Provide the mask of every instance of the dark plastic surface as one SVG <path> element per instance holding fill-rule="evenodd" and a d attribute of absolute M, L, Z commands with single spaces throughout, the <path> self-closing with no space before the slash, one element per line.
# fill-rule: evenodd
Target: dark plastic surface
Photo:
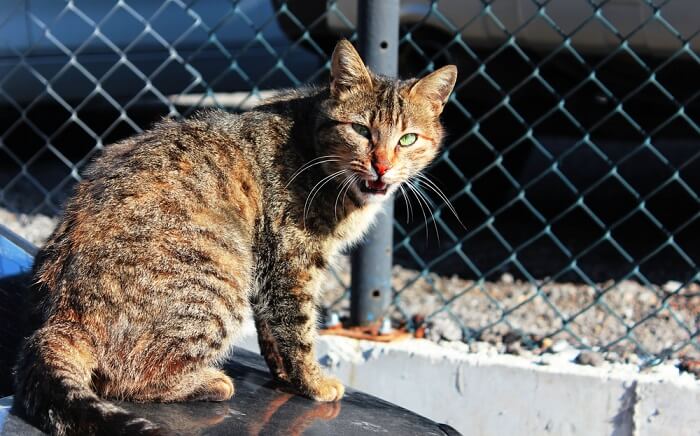
<path fill-rule="evenodd" d="M 411 412 L 361 392 L 349 390 L 340 403 L 318 403 L 290 392 L 285 386 L 272 381 L 259 355 L 237 348 L 233 355 L 233 361 L 225 368 L 234 379 L 236 393 L 230 401 L 220 403 L 198 402 L 169 404 L 153 403 L 144 404 L 120 403 L 122 407 L 163 426 L 175 433 L 186 435 L 230 435 L 234 434 L 261 435 L 352 435 L 379 434 L 409 436 L 414 435 L 433 435 L 437 436 L 454 435 L 460 433 L 443 430 L 443 426 Z M 0 434 L 11 436 L 43 434 L 36 431 L 10 412 L 11 398 L 0 399 Z"/>
<path fill-rule="evenodd" d="M 220 403 L 198 402 L 167 404 L 143 404 L 121 403 L 124 408 L 162 425 L 175 433 L 185 435 L 302 435 L 354 435 L 377 434 L 409 436 L 414 435 L 459 435 L 453 429 L 366 394 L 349 389 L 340 403 L 319 403 L 294 394 L 285 386 L 272 380 L 260 355 L 236 348 L 226 369 L 234 380 L 236 393 L 230 401 Z M 16 353 L 16 340 L 8 342 L 2 338 L 21 337 L 20 309 L 14 308 L 26 293 L 26 273 L 30 268 L 35 248 L 0 225 L 0 272 L 5 275 L 0 280 L 8 280 L 0 290 L 0 309 L 6 317 L 0 319 L 0 356 L 6 358 L 5 366 L 12 362 Z M 0 434 L 10 436 L 43 434 L 11 413 L 11 397 L 0 398 Z M 0 374 L 9 375 L 10 371 L 7 365 Z M 13 310 L 7 310 L 7 301 L 12 301 Z"/>

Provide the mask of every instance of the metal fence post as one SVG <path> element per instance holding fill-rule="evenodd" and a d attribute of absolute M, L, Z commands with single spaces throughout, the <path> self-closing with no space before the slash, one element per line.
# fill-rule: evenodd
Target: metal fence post
<path fill-rule="evenodd" d="M 378 321 L 391 302 L 391 278 L 393 235 L 393 201 L 389 200 L 377 220 L 375 227 L 367 237 L 363 245 L 356 249 L 352 257 L 351 309 L 351 321 L 353 325 L 365 325 Z M 399 0 L 361 0 L 358 4 L 358 21 L 359 51 L 368 67 L 377 74 L 393 77 L 398 75 L 399 8 Z"/>

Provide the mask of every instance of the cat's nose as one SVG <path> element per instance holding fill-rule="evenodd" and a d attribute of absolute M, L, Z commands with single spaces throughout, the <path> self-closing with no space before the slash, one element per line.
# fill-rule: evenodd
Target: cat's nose
<path fill-rule="evenodd" d="M 384 160 L 377 160 L 372 162 L 372 165 L 375 171 L 380 178 L 391 168 L 391 164 L 388 161 Z"/>

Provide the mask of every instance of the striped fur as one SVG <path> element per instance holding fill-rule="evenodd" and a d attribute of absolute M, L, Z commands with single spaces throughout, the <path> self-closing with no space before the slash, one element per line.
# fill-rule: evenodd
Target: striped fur
<path fill-rule="evenodd" d="M 233 381 L 217 368 L 227 357 L 243 319 L 252 312 L 258 329 L 261 349 L 273 375 L 317 401 L 338 401 L 345 391 L 341 383 L 324 375 L 314 359 L 317 291 L 321 274 L 336 252 L 362 238 L 382 203 L 361 190 L 361 179 L 372 177 L 371 161 L 380 155 L 393 165 L 385 177 L 392 189 L 424 168 L 436 156 L 442 134 L 438 118 L 456 77 L 452 66 L 418 81 L 391 81 L 368 72 L 350 44 L 342 40 L 334 54 L 332 85 L 324 89 L 309 88 L 284 93 L 242 116 L 210 111 L 181 122 L 163 121 L 147 132 L 108 147 L 91 167 L 66 207 L 62 222 L 38 256 L 34 272 L 33 313 L 38 328 L 25 344 L 16 367 L 15 408 L 39 427 L 54 434 L 162 434 L 162 430 L 146 420 L 131 415 L 107 400 L 149 401 L 228 400 L 234 393 Z M 398 136 L 407 131 L 420 133 L 419 143 L 405 150 L 395 145 Z M 366 139 L 353 131 L 350 123 L 363 123 L 371 128 L 372 138 Z"/>

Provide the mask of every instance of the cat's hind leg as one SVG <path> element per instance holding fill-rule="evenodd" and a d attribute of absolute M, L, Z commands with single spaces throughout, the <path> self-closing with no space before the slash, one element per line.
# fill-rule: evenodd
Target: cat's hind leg
<path fill-rule="evenodd" d="M 163 397 L 163 401 L 169 402 L 186 401 L 225 401 L 231 398 L 234 393 L 234 385 L 232 379 L 221 370 L 214 368 L 203 368 L 203 369 L 184 375 L 179 382 L 162 393 Z"/>
<path fill-rule="evenodd" d="M 231 398 L 235 391 L 232 379 L 221 370 L 213 367 L 206 367 L 199 369 L 195 369 L 177 376 L 165 377 L 154 383 L 143 385 L 126 396 L 128 400 L 140 402 L 172 402 L 195 401 L 225 401 Z"/>

